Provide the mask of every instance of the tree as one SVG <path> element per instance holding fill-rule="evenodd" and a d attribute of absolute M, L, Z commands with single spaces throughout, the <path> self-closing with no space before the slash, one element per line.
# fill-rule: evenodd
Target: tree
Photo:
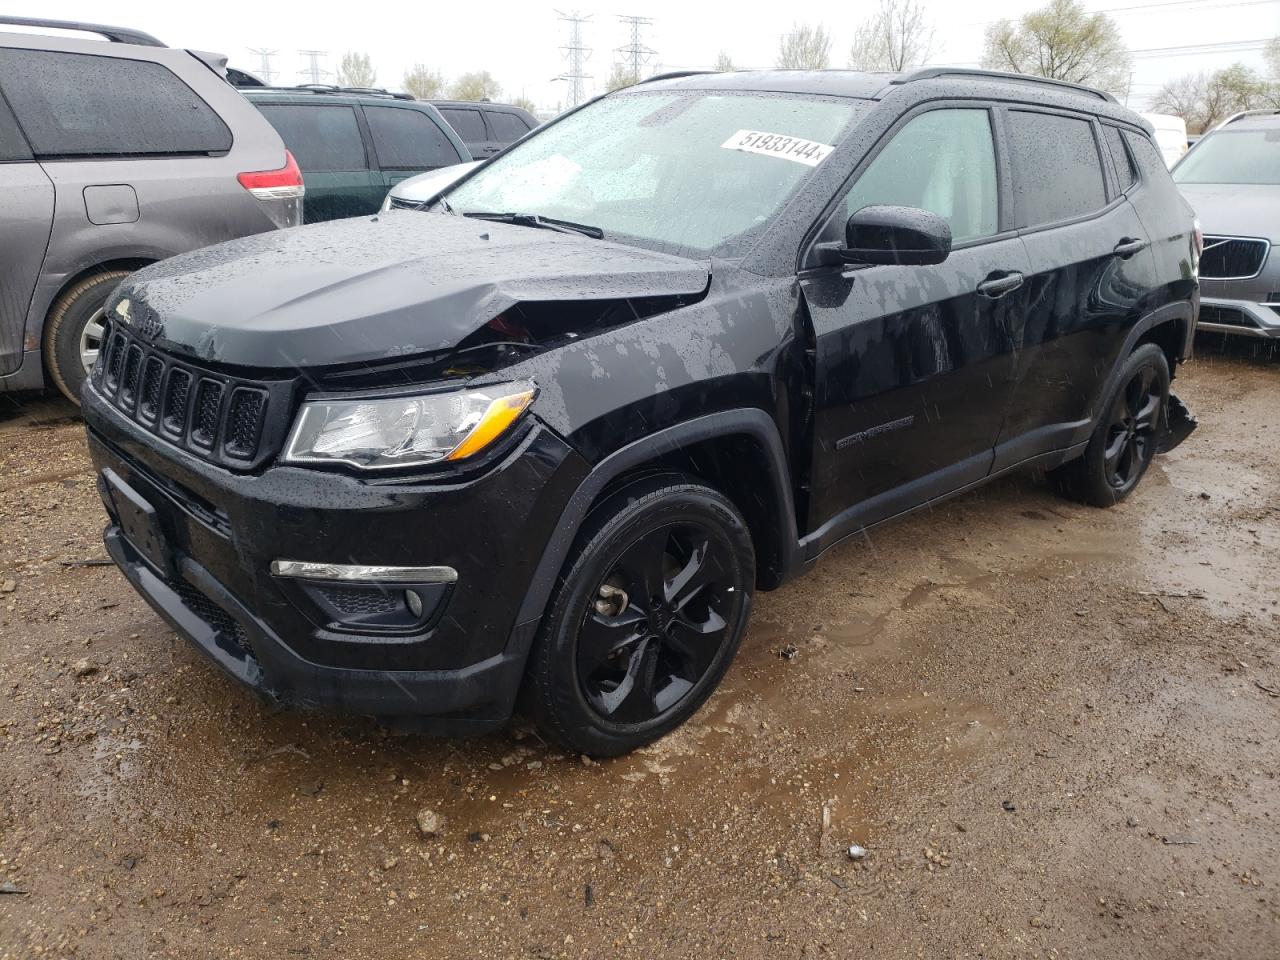
<path fill-rule="evenodd" d="M 366 88 L 373 87 L 376 82 L 376 73 L 369 54 L 349 51 L 343 55 L 337 71 L 336 80 L 338 86 L 347 87 L 359 87 Z"/>
<path fill-rule="evenodd" d="M 605 87 L 610 92 L 633 85 L 641 80 L 639 74 L 623 63 L 614 63 Z"/>
<path fill-rule="evenodd" d="M 1131 58 L 1114 22 L 1103 13 L 1088 14 L 1080 0 L 1051 0 L 1046 6 L 1025 15 L 1017 22 L 1002 20 L 987 28 L 982 63 L 984 67 L 1091 85 L 1113 92 L 1123 92 L 1128 88 Z"/>
<path fill-rule="evenodd" d="M 529 113 L 536 116 L 537 110 L 536 104 L 529 98 L 522 95 L 511 100 L 510 103 L 515 106 L 525 110 Z"/>
<path fill-rule="evenodd" d="M 423 64 L 417 63 L 403 75 L 402 85 L 404 90 L 418 100 L 437 99 L 441 97 L 445 86 L 444 76 L 438 71 L 432 71 Z"/>
<path fill-rule="evenodd" d="M 1269 84 L 1255 71 L 1240 62 L 1227 68 L 1210 73 L 1189 74 L 1167 83 L 1153 98 L 1151 108 L 1157 112 L 1168 113 L 1183 117 L 1190 133 L 1201 133 L 1215 126 L 1227 117 L 1240 111 L 1257 108 L 1269 102 L 1275 94 L 1274 86 Z"/>
<path fill-rule="evenodd" d="M 501 87 L 494 77 L 487 71 L 477 71 L 462 74 L 454 81 L 450 89 L 451 99 L 476 101 L 497 99 L 500 95 Z"/>
<path fill-rule="evenodd" d="M 1264 49 L 1263 56 L 1268 68 L 1269 73 L 1271 80 L 1280 80 L 1280 36 L 1271 38 Z"/>
<path fill-rule="evenodd" d="M 861 22 L 857 28 L 849 56 L 850 69 L 899 72 L 910 66 L 924 64 L 933 53 L 934 30 L 918 0 L 882 0 L 878 11 Z"/>
<path fill-rule="evenodd" d="M 720 51 L 715 62 L 714 70 L 717 72 L 732 72 L 738 70 L 731 57 L 724 51 Z"/>
<path fill-rule="evenodd" d="M 831 40 L 825 26 L 819 24 L 815 26 L 794 24 L 792 30 L 781 39 L 776 65 L 780 69 L 819 70 L 828 68 Z"/>

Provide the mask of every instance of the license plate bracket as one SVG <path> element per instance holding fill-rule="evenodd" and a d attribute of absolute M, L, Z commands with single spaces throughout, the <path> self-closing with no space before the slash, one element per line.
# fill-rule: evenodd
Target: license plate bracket
<path fill-rule="evenodd" d="M 174 570 L 173 556 L 154 507 L 109 467 L 103 470 L 103 477 L 114 508 L 115 516 L 125 539 L 137 552 L 163 575 L 172 577 Z"/>

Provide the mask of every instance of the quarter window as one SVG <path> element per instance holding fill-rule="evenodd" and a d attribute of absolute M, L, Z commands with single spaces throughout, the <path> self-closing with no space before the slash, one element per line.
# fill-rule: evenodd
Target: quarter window
<path fill-rule="evenodd" d="M 368 169 L 367 157 L 354 109 L 343 105 L 262 104 L 259 109 L 280 134 L 286 146 L 294 155 L 303 172 L 356 171 Z"/>
<path fill-rule="evenodd" d="M 1103 126 L 1104 133 L 1117 175 L 1120 192 L 1128 191 L 1138 179 L 1137 173 L 1132 160 L 1124 144 L 1124 137 L 1120 129 L 1107 125 Z"/>
<path fill-rule="evenodd" d="M 383 169 L 406 169 L 423 170 L 456 164 L 462 159 L 443 131 L 423 112 L 411 108 L 366 106 L 365 110 L 380 165 Z"/>
<path fill-rule="evenodd" d="M 36 156 L 43 158 L 110 156 L 144 156 L 221 153 L 229 150 L 233 141 L 229 130 L 212 108 L 170 70 L 156 62 L 107 56 L 9 48 L 0 50 L 0 84 Z"/>
<path fill-rule="evenodd" d="M 1032 227 L 1078 217 L 1101 209 L 1107 203 L 1102 168 L 1091 122 L 1062 115 L 1016 110 L 1008 113 L 1008 137 L 1011 151 L 1015 219 L 1018 227 Z"/>
<path fill-rule="evenodd" d="M 994 147 L 988 110 L 982 109 L 946 109 L 927 112 L 910 120 L 872 161 L 845 198 L 845 218 L 866 206 L 879 203 L 923 208 L 948 220 L 955 243 L 994 235 L 998 229 L 998 190 Z"/>
<path fill-rule="evenodd" d="M 453 128 L 464 142 L 469 143 L 484 141 L 488 139 L 483 119 L 479 111 L 474 109 L 464 109 L 440 108 L 440 112 L 444 118 Z"/>
<path fill-rule="evenodd" d="M 1167 173 L 1168 169 L 1162 154 L 1152 141 L 1145 136 L 1131 131 L 1125 131 L 1124 136 L 1139 166 L 1149 181 L 1162 176 Z"/>

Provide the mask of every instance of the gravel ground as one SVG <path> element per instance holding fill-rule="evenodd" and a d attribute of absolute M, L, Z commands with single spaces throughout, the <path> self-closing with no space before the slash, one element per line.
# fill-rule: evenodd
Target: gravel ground
<path fill-rule="evenodd" d="M 833 550 L 812 576 L 760 597 L 751 629 L 721 691 L 677 734 L 633 756 L 600 764 L 562 754 L 524 727 L 470 742 L 395 735 L 363 719 L 280 712 L 236 687 L 168 629 L 102 560 L 102 515 L 78 422 L 62 402 L 0 398 L 0 910 L 0 957 L 504 958 L 545 957 L 1272 957 L 1280 955 L 1280 496 L 1280 359 L 1206 345 L 1177 384 L 1202 426 L 1183 447 L 1159 460 L 1132 499 L 1107 512 L 1067 503 L 1030 477 L 1003 481 Z M 427 839 L 416 824 L 421 812 L 440 821 Z M 870 852 L 856 863 L 845 852 L 854 842 Z"/>

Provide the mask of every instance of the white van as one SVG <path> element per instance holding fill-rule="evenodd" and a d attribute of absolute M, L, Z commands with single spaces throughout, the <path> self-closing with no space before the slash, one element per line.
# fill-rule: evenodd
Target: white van
<path fill-rule="evenodd" d="M 1184 119 L 1175 115 L 1152 113 L 1140 114 L 1154 126 L 1155 140 L 1160 149 L 1167 167 L 1172 167 L 1188 149 L 1186 125 Z"/>

